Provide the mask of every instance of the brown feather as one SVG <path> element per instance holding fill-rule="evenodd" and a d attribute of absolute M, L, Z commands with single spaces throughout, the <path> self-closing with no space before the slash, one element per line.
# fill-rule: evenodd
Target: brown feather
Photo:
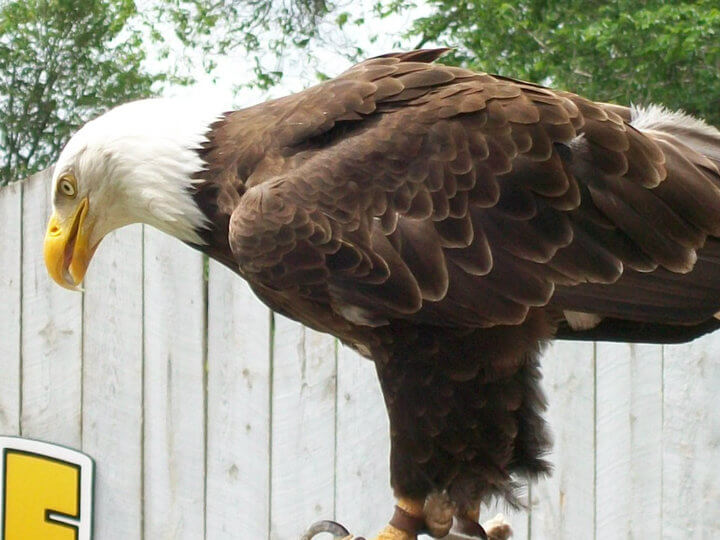
<path fill-rule="evenodd" d="M 200 153 L 208 168 L 196 175 L 195 199 L 213 226 L 201 232 L 207 253 L 239 272 L 270 307 L 322 331 L 328 331 L 375 360 L 390 416 L 392 436 L 392 482 L 398 495 L 424 497 L 433 490 L 446 488 L 455 502 L 468 507 L 493 494 L 513 499 L 511 473 L 532 476 L 548 470 L 542 456 L 549 444 L 541 413 L 545 405 L 539 387 L 539 342 L 551 338 L 564 310 L 587 312 L 612 321 L 595 338 L 658 336 L 658 332 L 693 324 L 689 336 L 713 327 L 706 322 L 720 307 L 720 174 L 714 161 L 682 143 L 674 133 L 634 129 L 627 107 L 600 103 L 514 79 L 433 64 L 447 49 L 388 54 L 362 63 L 333 79 L 294 95 L 230 113 L 214 125 Z"/>

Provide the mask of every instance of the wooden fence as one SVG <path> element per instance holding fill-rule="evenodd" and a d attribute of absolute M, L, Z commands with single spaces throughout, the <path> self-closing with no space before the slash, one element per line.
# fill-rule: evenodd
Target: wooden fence
<path fill-rule="evenodd" d="M 388 483 L 387 420 L 371 364 L 327 337 L 266 310 L 241 279 L 212 262 L 206 276 L 202 257 L 179 242 L 147 227 L 132 226 L 106 238 L 89 270 L 84 294 L 65 291 L 48 280 L 40 252 L 50 203 L 48 179 L 42 174 L 0 190 L 0 434 L 25 436 L 67 445 L 88 452 L 97 461 L 96 539 L 101 540 L 297 539 L 303 528 L 316 519 L 334 517 L 356 532 L 369 535 L 384 525 L 393 505 Z M 720 333 L 683 346 L 559 343 L 550 348 L 544 361 L 545 385 L 551 403 L 548 417 L 555 434 L 554 475 L 529 487 L 530 512 L 509 514 L 518 539 L 720 539 Z"/>

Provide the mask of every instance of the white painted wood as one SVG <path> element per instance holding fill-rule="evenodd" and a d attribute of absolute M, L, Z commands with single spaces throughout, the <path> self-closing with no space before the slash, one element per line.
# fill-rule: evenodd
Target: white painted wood
<path fill-rule="evenodd" d="M 334 512 L 336 373 L 335 339 L 306 328 L 284 317 L 276 315 L 275 320 L 272 387 L 271 538 L 275 540 L 298 539 L 307 525 L 316 520 L 331 518 Z"/>
<path fill-rule="evenodd" d="M 41 172 L 24 181 L 23 212 L 22 350 L 22 403 L 21 432 L 23 436 L 41 439 L 78 448 L 81 442 L 81 356 L 82 322 L 81 318 L 82 294 L 59 288 L 48 276 L 42 254 L 45 231 L 51 208 L 50 183 L 50 172 Z"/>
<path fill-rule="evenodd" d="M 295 539 L 312 520 L 335 517 L 357 533 L 371 536 L 387 521 L 393 502 L 389 487 L 387 418 L 372 364 L 344 348 L 336 353 L 334 340 L 277 315 L 274 337 L 270 329 L 270 315 L 240 278 L 213 262 L 209 268 L 207 342 L 203 331 L 205 302 L 201 256 L 154 231 L 146 231 L 144 279 L 141 227 L 129 228 L 106 238 L 89 269 L 84 296 L 60 289 L 48 278 L 42 258 L 42 242 L 49 210 L 48 177 L 39 174 L 22 185 L 0 191 L 0 430 L 81 448 L 97 460 L 97 537 L 104 539 Z M 532 514 L 510 514 L 516 539 L 641 538 L 720 538 L 720 412 L 715 406 L 720 385 L 720 333 L 686 345 L 660 347 L 598 344 L 558 343 L 544 357 L 543 368 L 550 405 L 548 419 L 555 435 L 554 476 L 531 486 Z M 494 508 L 482 510 L 483 520 L 494 515 Z"/>
<path fill-rule="evenodd" d="M 616 538 L 641 539 L 661 537 L 662 445 L 662 347 L 658 345 L 641 345 L 597 343 L 597 358 L 596 483 L 596 534 L 598 539 L 608 535 Z"/>
<path fill-rule="evenodd" d="M 20 431 L 20 361 L 21 299 L 22 269 L 22 217 L 22 183 L 16 182 L 0 189 L 0 374 L 0 434 L 9 435 L 17 435 Z"/>
<path fill-rule="evenodd" d="M 720 405 L 720 331 L 689 344 L 664 346 L 663 463 L 663 497 L 662 502 L 663 538 L 694 538 L 708 540 L 720 538 Z"/>
<path fill-rule="evenodd" d="M 142 228 L 138 225 L 109 234 L 102 242 L 90 266 L 85 281 L 83 379 L 83 450 L 97 461 L 96 495 L 95 510 L 97 514 L 95 533 L 98 538 L 113 540 L 140 539 L 142 532 L 142 424 L 143 420 L 142 411 Z"/>
<path fill-rule="evenodd" d="M 390 485 L 389 468 L 389 455 L 390 449 L 388 420 L 379 383 L 373 362 L 358 355 L 348 347 L 339 344 L 337 374 L 337 437 L 335 485 L 336 495 L 335 518 L 356 535 L 371 538 L 387 523 L 393 512 L 395 502 Z"/>
<path fill-rule="evenodd" d="M 270 396 L 271 360 L 270 311 L 258 301 L 245 281 L 219 263 L 211 262 L 209 268 L 208 301 L 208 366 L 207 515 L 207 540 L 263 539 L 269 537 L 270 507 Z"/>
<path fill-rule="evenodd" d="M 594 408 L 595 401 L 594 382 L 594 345 L 590 343 L 557 342 L 550 347 L 543 358 L 544 387 L 549 397 L 549 408 L 546 416 L 554 436 L 554 448 L 548 459 L 553 463 L 555 470 L 550 478 L 542 479 L 532 486 L 531 492 L 533 505 L 530 524 L 531 538 L 561 540 L 592 539 L 594 532 Z"/>
<path fill-rule="evenodd" d="M 203 259 L 201 253 L 154 229 L 146 226 L 144 237 L 144 352 L 144 448 L 145 456 L 144 479 L 144 538 L 175 540 L 196 540 L 204 537 L 205 449 L 205 286 L 203 276 Z"/>

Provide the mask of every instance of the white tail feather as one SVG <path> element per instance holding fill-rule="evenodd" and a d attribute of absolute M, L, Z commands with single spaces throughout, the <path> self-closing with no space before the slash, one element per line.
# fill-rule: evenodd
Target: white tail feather
<path fill-rule="evenodd" d="M 716 161 L 720 161 L 720 130 L 700 119 L 692 116 L 682 111 L 672 111 L 660 105 L 650 105 L 646 107 L 633 106 L 631 110 L 631 125 L 642 131 L 660 131 L 674 136 L 681 142 L 699 153 Z"/>

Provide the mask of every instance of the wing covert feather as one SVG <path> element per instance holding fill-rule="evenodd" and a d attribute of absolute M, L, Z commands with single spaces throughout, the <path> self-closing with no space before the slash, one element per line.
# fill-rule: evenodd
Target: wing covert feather
<path fill-rule="evenodd" d="M 720 235 L 720 183 L 716 166 L 669 135 L 654 136 L 629 126 L 627 108 L 596 103 L 567 92 L 555 92 L 529 83 L 430 63 L 439 51 L 375 58 L 357 66 L 332 81 L 267 106 L 279 134 L 257 167 L 272 173 L 254 176 L 231 218 L 229 240 L 235 259 L 245 276 L 275 290 L 293 289 L 310 300 L 328 304 L 339 314 L 358 324 L 379 324 L 394 317 L 451 325 L 486 326 L 521 323 L 530 307 L 549 306 L 633 318 L 660 293 L 669 276 L 691 272 L 708 235 Z M 700 289 L 720 290 L 720 275 L 713 275 L 712 285 L 699 285 L 675 311 L 667 309 L 663 316 L 686 321 L 689 307 L 702 304 Z M 661 317 L 651 309 L 647 317 Z"/>

